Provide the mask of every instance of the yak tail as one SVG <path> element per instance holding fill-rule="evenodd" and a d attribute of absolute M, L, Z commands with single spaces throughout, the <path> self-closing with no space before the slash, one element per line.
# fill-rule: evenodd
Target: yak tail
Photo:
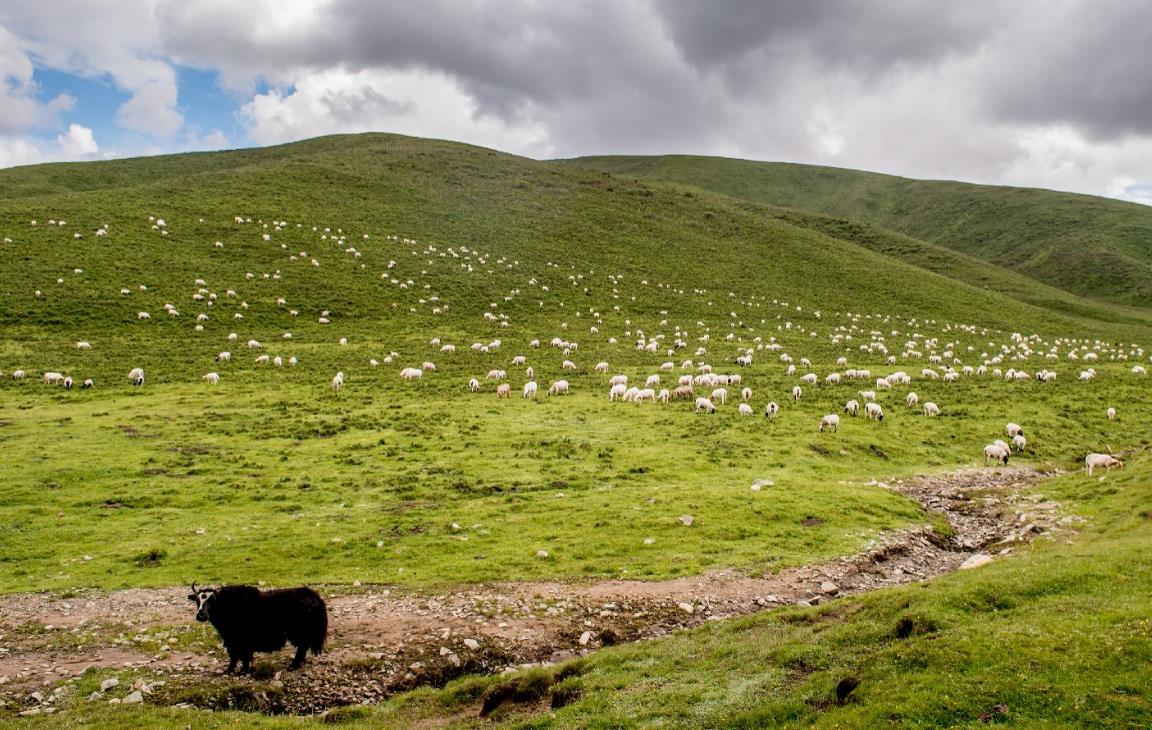
<path fill-rule="evenodd" d="M 317 624 L 317 629 L 310 647 L 313 654 L 318 654 L 322 652 L 326 641 L 328 628 L 328 619 L 326 607 L 321 603 Z"/>

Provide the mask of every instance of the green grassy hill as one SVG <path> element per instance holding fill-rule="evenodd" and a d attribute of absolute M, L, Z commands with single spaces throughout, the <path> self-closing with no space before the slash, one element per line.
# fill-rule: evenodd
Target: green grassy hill
<path fill-rule="evenodd" d="M 445 142 L 376 134 L 329 137 L 264 149 L 0 170 L 0 592 L 182 585 L 196 581 L 376 587 L 420 592 L 496 580 L 667 579 L 721 569 L 751 575 L 854 553 L 883 532 L 940 521 L 876 481 L 981 466 L 983 449 L 1011 420 L 1027 425 L 1028 446 L 1012 459 L 1036 467 L 1074 471 L 1088 451 L 1140 450 L 1152 442 L 1143 413 L 1149 381 L 1131 369 L 1149 358 L 1152 328 L 1146 311 L 1066 292 L 946 247 L 873 225 L 708 191 Z M 1145 509 L 1148 466 L 1137 456 L 1131 469 L 1099 481 L 1076 472 L 1040 486 L 1092 522 L 1072 543 L 1026 547 L 986 569 L 806 610 L 767 614 L 596 654 L 571 681 L 573 703 L 559 712 L 505 717 L 530 726 L 649 725 L 758 727 L 773 724 L 968 723 L 1001 700 L 1035 726 L 1064 724 L 1111 701 L 1099 724 L 1147 720 L 1147 577 L 1135 560 L 1152 546 Z M 87 703 L 84 692 L 45 725 L 300 726 L 304 720 Z M 705 366 L 743 376 L 714 414 L 696 414 L 693 401 L 610 403 L 607 378 L 621 372 L 638 385 L 658 373 L 665 388 Z M 488 677 L 399 698 L 364 722 L 476 724 L 462 713 L 495 679 Z M 818 433 L 817 422 L 896 369 L 909 372 L 913 384 L 877 392 L 884 422 L 844 416 L 837 433 Z M 857 702 L 831 707 L 827 687 L 848 672 L 863 678 Z M 895 642 L 891 627 L 906 616 L 932 629 Z M 909 388 L 943 408 L 937 419 L 905 404 Z M 41 381 L 50 370 L 96 385 L 68 390 Z M 536 399 L 520 397 L 529 365 L 542 392 Z M 827 382 L 825 375 L 869 369 L 868 379 Z M 1112 600 L 1088 631 L 1074 621 Z M 819 378 L 795 401 L 791 391 L 808 371 Z M 562 377 L 572 384 L 569 397 L 542 393 Z M 1131 661 L 1123 672 L 1100 658 L 1105 649 Z M 417 381 L 400 380 L 400 368 L 431 365 Z M 923 368 L 956 369 L 956 383 L 930 377 Z M 1059 371 L 1052 384 L 1030 377 L 1043 367 Z M 138 389 L 126 377 L 133 366 L 148 374 Z M 736 410 L 745 385 L 754 417 Z M 769 400 L 783 406 L 775 420 L 762 417 Z M 513 398 L 497 399 L 496 382 L 509 383 Z M 1114 300 L 1138 301 L 1117 282 Z M 1011 367 L 1030 373 L 1018 382 L 1003 377 Z M 1099 378 L 1078 380 L 1091 362 Z"/>
<path fill-rule="evenodd" d="M 719 158 L 671 155 L 647 157 L 632 156 L 588 157 L 567 161 L 573 164 L 629 177 L 673 182 L 709 190 L 741 199 L 880 226 L 981 259 L 1083 297 L 1145 307 L 1152 303 L 1152 210 L 1146 206 L 1090 196 L 1035 189 L 986 186 L 944 181 L 927 181 L 828 167 Z"/>

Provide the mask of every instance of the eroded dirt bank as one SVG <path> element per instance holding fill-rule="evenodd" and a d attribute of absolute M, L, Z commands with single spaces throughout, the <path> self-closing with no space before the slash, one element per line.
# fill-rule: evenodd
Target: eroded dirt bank
<path fill-rule="evenodd" d="M 536 582 L 475 585 L 444 593 L 424 594 L 380 587 L 333 587 L 325 592 L 331 616 L 328 650 L 298 673 L 280 672 L 288 657 L 259 655 L 255 679 L 222 677 L 225 656 L 216 641 L 204 642 L 194 627 L 186 587 L 97 592 L 64 598 L 48 593 L 0 596 L 0 709 L 4 712 L 53 712 L 61 697 L 76 691 L 75 678 L 91 667 L 121 670 L 122 682 L 91 694 L 90 701 L 138 701 L 240 708 L 271 712 L 314 713 L 336 705 L 377 702 L 393 693 L 425 684 L 438 685 L 463 674 L 500 672 L 526 664 L 561 661 L 604 645 L 659 637 L 680 628 L 786 605 L 818 603 L 832 598 L 920 580 L 992 559 L 1040 535 L 1073 529 L 1078 518 L 1060 513 L 1060 505 L 1019 489 L 1048 475 L 1028 469 L 975 469 L 879 484 L 901 492 L 946 517 L 954 533 L 943 537 L 925 525 L 887 534 L 856 555 L 758 577 L 719 571 L 701 576 L 654 582 L 616 580 L 591 583 Z"/>

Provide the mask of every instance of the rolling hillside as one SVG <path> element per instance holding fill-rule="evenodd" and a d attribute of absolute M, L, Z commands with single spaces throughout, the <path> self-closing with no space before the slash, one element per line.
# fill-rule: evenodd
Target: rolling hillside
<path fill-rule="evenodd" d="M 1152 208 L 1108 199 L 1036 189 L 985 186 L 945 181 L 926 181 L 829 167 L 692 156 L 614 157 L 581 157 L 568 163 L 625 176 L 693 186 L 745 200 L 879 226 L 986 261 L 1087 298 L 1145 307 L 1152 303 Z"/>
<path fill-rule="evenodd" d="M 1150 529 L 1147 400 L 1152 319 L 1118 279 L 1106 298 L 1087 298 L 845 209 L 827 211 L 562 162 L 540 162 L 462 144 L 382 134 L 325 137 L 272 148 L 0 170 L 0 657 L 0 723 L 35 709 L 32 727 L 300 727 L 323 721 L 365 726 L 551 727 L 980 726 L 1005 719 L 1036 727 L 1148 725 Z M 315 586 L 333 608 L 329 646 L 301 672 L 280 672 L 283 656 L 260 655 L 255 677 L 223 677 L 219 638 L 191 616 L 186 585 L 190 582 Z M 934 505 L 955 501 L 951 516 L 983 513 L 998 531 L 958 530 Z M 1084 475 L 1084 454 L 1115 451 L 1130 467 Z M 1007 453 L 986 451 L 1012 421 L 1025 429 Z M 825 584 L 850 562 L 860 590 Z M 947 556 L 932 567 L 916 551 L 929 545 Z M 914 481 L 936 484 L 921 499 L 901 489 Z M 762 580 L 793 581 L 769 597 Z M 948 572 L 977 555 L 985 567 Z M 126 377 L 137 366 L 148 375 L 138 387 Z"/>

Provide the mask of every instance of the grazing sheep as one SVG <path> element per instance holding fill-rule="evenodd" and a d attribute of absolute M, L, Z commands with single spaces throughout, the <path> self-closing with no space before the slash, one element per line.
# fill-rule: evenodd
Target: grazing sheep
<path fill-rule="evenodd" d="M 648 400 L 655 403 L 656 399 L 656 393 L 654 389 L 650 388 L 645 388 L 637 391 L 632 398 L 632 403 L 639 404 L 646 400 Z"/>
<path fill-rule="evenodd" d="M 1116 409 L 1113 407 L 1109 407 L 1106 411 L 1106 415 L 1108 420 L 1115 420 L 1117 413 Z"/>
<path fill-rule="evenodd" d="M 745 416 L 751 416 L 755 414 L 751 406 L 747 402 L 743 402 L 738 405 L 738 411 L 740 415 Z"/>
<path fill-rule="evenodd" d="M 1108 470 L 1114 467 L 1123 468 L 1124 463 L 1109 454 L 1091 453 L 1085 457 L 1085 467 L 1088 475 L 1091 476 L 1095 468 L 1102 467 Z"/>
<path fill-rule="evenodd" d="M 1006 435 L 1010 438 L 1023 433 L 1023 428 L 1018 424 L 1010 422 L 1006 426 Z"/>
<path fill-rule="evenodd" d="M 602 361 L 595 366 L 594 371 L 598 373 L 604 373 L 608 372 L 609 368 L 609 363 Z"/>
<path fill-rule="evenodd" d="M 419 368 L 408 367 L 401 369 L 400 377 L 405 380 L 415 380 L 421 378 L 423 374 L 423 370 Z"/>
<path fill-rule="evenodd" d="M 695 404 L 695 411 L 698 413 L 702 411 L 709 413 L 715 413 L 716 408 L 712 401 L 706 398 L 701 397 L 696 399 Z"/>
<path fill-rule="evenodd" d="M 82 389 L 88 389 L 92 388 L 94 384 L 92 379 L 85 379 L 82 384 Z"/>
<path fill-rule="evenodd" d="M 496 394 L 498 398 L 506 398 L 510 397 L 510 384 L 504 383 L 497 386 L 496 390 Z"/>
<path fill-rule="evenodd" d="M 553 396 L 563 394 L 569 394 L 570 385 L 568 381 L 562 379 L 556 381 L 551 384 L 548 390 L 548 395 Z M 655 394 L 653 393 L 653 399 Z"/>
<path fill-rule="evenodd" d="M 792 400 L 796 401 L 800 400 L 803 392 L 800 386 L 797 385 L 792 388 Z"/>
<path fill-rule="evenodd" d="M 671 397 L 671 392 L 667 389 L 661 389 L 657 396 L 657 400 L 663 403 L 668 403 Z"/>
<path fill-rule="evenodd" d="M 771 419 L 775 419 L 779 411 L 779 407 L 777 403 L 773 402 L 769 402 L 766 406 L 765 411 L 765 417 Z"/>
<path fill-rule="evenodd" d="M 648 376 L 645 383 L 645 387 L 652 387 L 660 384 L 661 380 L 659 374 L 655 374 Z"/>
<path fill-rule="evenodd" d="M 534 371 L 533 367 L 529 366 L 525 369 L 525 376 L 529 379 L 534 379 Z"/>
<path fill-rule="evenodd" d="M 288 362 L 289 366 L 293 367 L 297 365 L 298 361 L 297 357 L 293 356 L 291 357 L 290 357 Z"/>
<path fill-rule="evenodd" d="M 270 357 L 266 354 L 262 354 L 255 359 L 255 363 L 260 364 L 268 364 Z"/>
<path fill-rule="evenodd" d="M 150 319 L 150 313 L 143 311 L 137 313 L 138 320 L 146 320 Z"/>
<path fill-rule="evenodd" d="M 469 390 L 474 393 L 480 391 L 480 382 L 475 378 L 471 378 L 468 384 Z"/>
<path fill-rule="evenodd" d="M 838 432 L 839 420 L 839 416 L 835 414 L 827 414 L 822 417 L 819 426 L 819 432 L 825 432 L 826 430 L 830 430 L 834 432 Z"/>
<path fill-rule="evenodd" d="M 909 407 L 914 407 L 919 403 L 918 395 L 914 392 L 910 391 L 906 397 L 906 402 Z"/>
<path fill-rule="evenodd" d="M 344 383 L 344 375 L 342 371 L 336 373 L 331 382 L 331 388 L 335 391 L 339 391 Z"/>
<path fill-rule="evenodd" d="M 878 403 L 872 402 L 868 402 L 865 406 L 865 418 L 874 419 L 882 422 L 884 418 L 882 407 Z"/>
<path fill-rule="evenodd" d="M 622 399 L 627 390 L 627 386 L 622 383 L 616 383 L 611 386 L 609 394 L 609 401 L 611 402 Z"/>
<path fill-rule="evenodd" d="M 132 369 L 128 375 L 128 378 L 132 381 L 134 386 L 142 386 L 144 383 L 144 372 L 142 368 L 137 367 Z"/>
<path fill-rule="evenodd" d="M 802 384 L 815 386 L 818 381 L 817 375 L 814 373 L 808 373 L 800 377 L 800 381 Z"/>
<path fill-rule="evenodd" d="M 862 400 L 867 401 L 875 401 L 877 396 L 875 390 L 868 390 L 864 391 L 859 391 L 858 394 Z"/>
<path fill-rule="evenodd" d="M 930 417 L 935 416 L 939 416 L 941 411 L 939 407 L 936 403 L 932 402 L 926 402 L 923 407 L 923 411 L 925 415 Z"/>
<path fill-rule="evenodd" d="M 422 363 L 421 369 L 425 371 L 435 372 L 437 368 L 435 364 L 429 361 L 426 361 Z"/>
<path fill-rule="evenodd" d="M 230 362 L 231 358 L 231 353 L 227 351 L 222 351 L 216 356 L 215 361 L 218 362 Z"/>
<path fill-rule="evenodd" d="M 725 404 L 728 396 L 728 392 L 726 388 L 717 388 L 712 391 L 710 398 L 714 402 L 718 400 L 721 404 Z"/>
<path fill-rule="evenodd" d="M 501 380 L 506 379 L 506 371 L 497 369 L 489 370 L 486 376 L 486 379 L 492 379 Z"/>
<path fill-rule="evenodd" d="M 1008 464 L 1010 453 L 1009 449 L 997 443 L 993 443 L 984 447 L 984 460 L 986 465 L 991 460 L 998 461 L 1005 465 Z"/>
<path fill-rule="evenodd" d="M 841 377 L 842 377 L 840 373 L 833 372 L 828 374 L 825 378 L 824 381 L 826 385 L 838 385 L 841 381 Z"/>
<path fill-rule="evenodd" d="M 11 376 L 13 380 L 23 380 L 25 377 L 25 371 L 21 370 L 22 369 L 18 369 L 12 372 Z"/>
<path fill-rule="evenodd" d="M 693 387 L 689 384 L 687 385 L 680 385 L 671 392 L 671 399 L 686 399 L 693 398 L 695 395 Z"/>
<path fill-rule="evenodd" d="M 209 384 L 214 385 L 218 384 L 220 377 L 218 373 L 214 372 L 210 372 L 201 377 Z"/>
<path fill-rule="evenodd" d="M 576 366 L 572 361 L 568 360 L 564 360 L 562 364 L 562 369 L 566 369 L 575 370 Z"/>
<path fill-rule="evenodd" d="M 254 339 L 247 340 L 246 346 L 250 349 L 259 349 L 263 346 L 260 342 Z"/>
<path fill-rule="evenodd" d="M 87 341 L 78 341 L 76 344 L 76 349 L 81 350 L 92 350 L 91 344 Z"/>
<path fill-rule="evenodd" d="M 523 392 L 523 398 L 535 398 L 539 387 L 535 381 L 529 381 L 524 385 Z"/>
<path fill-rule="evenodd" d="M 49 371 L 43 374 L 43 382 L 46 384 L 58 384 L 63 381 L 64 377 L 61 373 Z"/>
<path fill-rule="evenodd" d="M 854 399 L 847 402 L 844 408 L 845 412 L 854 417 L 857 416 L 860 405 L 858 401 Z"/>
<path fill-rule="evenodd" d="M 72 376 L 67 376 L 62 380 L 63 387 L 67 390 L 71 389 L 74 382 Z"/>
<path fill-rule="evenodd" d="M 753 394 L 751 388 L 747 387 L 744 387 L 741 392 L 741 401 L 747 402 L 751 400 Z"/>
<path fill-rule="evenodd" d="M 1018 452 L 1022 452 L 1027 446 L 1027 441 L 1025 437 L 1021 434 L 1017 434 L 1013 439 L 1013 444 Z"/>

